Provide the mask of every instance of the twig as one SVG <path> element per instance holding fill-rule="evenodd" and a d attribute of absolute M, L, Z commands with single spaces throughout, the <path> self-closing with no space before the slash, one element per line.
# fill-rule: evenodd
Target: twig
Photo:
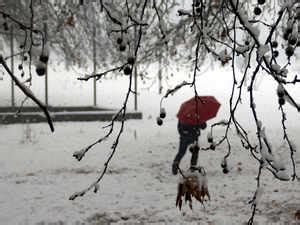
<path fill-rule="evenodd" d="M 47 108 L 38 98 L 36 98 L 34 94 L 24 85 L 23 85 L 11 71 L 4 60 L 2 55 L 0 55 L 0 62 L 11 78 L 15 83 L 21 90 L 23 93 L 31 99 L 41 108 L 45 115 L 47 119 L 47 121 L 52 132 L 54 132 L 54 128 L 52 120 Z"/>

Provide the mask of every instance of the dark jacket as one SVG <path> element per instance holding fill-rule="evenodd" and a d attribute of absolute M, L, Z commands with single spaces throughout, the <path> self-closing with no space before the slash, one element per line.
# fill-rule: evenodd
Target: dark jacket
<path fill-rule="evenodd" d="M 200 127 L 202 126 L 198 125 L 195 125 L 183 124 L 179 122 L 178 123 L 177 128 L 180 135 L 180 136 L 184 137 L 188 137 L 193 139 L 197 139 L 200 135 Z"/>

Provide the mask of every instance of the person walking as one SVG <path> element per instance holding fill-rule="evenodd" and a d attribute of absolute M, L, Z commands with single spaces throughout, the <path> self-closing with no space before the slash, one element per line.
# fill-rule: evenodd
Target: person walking
<path fill-rule="evenodd" d="M 194 168 L 197 166 L 198 158 L 199 147 L 198 143 L 198 139 L 200 135 L 200 129 L 204 129 L 206 128 L 206 124 L 205 122 L 199 125 L 197 125 L 183 124 L 182 122 L 178 121 L 177 129 L 180 136 L 179 147 L 178 153 L 176 155 L 173 161 L 172 168 L 172 172 L 175 176 L 178 172 L 179 164 L 181 160 L 184 156 L 186 152 L 188 147 L 190 146 L 189 150 L 192 154 L 191 160 L 190 164 L 192 170 Z"/>
<path fill-rule="evenodd" d="M 178 172 L 179 165 L 186 152 L 188 147 L 192 155 L 190 163 L 190 168 L 192 169 L 197 167 L 198 159 L 198 154 L 200 149 L 198 143 L 198 139 L 200 135 L 200 130 L 207 127 L 206 121 L 210 119 L 215 117 L 220 107 L 220 103 L 212 96 L 195 96 L 182 104 L 177 114 L 178 122 L 177 129 L 180 137 L 179 144 L 178 152 L 175 157 L 172 164 L 172 172 L 175 176 Z"/>

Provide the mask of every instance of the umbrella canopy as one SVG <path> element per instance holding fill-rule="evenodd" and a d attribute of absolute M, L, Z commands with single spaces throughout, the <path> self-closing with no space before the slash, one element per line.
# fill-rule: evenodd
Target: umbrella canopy
<path fill-rule="evenodd" d="M 221 104 L 218 102 L 214 96 L 196 96 L 184 102 L 181 106 L 178 113 L 177 112 L 177 117 L 181 123 L 186 124 L 195 125 L 199 125 L 216 116 Z"/>

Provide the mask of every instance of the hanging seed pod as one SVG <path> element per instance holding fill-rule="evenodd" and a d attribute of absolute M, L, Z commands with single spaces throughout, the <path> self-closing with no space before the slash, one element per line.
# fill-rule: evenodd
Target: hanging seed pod
<path fill-rule="evenodd" d="M 282 85 L 278 85 L 277 90 L 277 95 L 279 98 L 283 98 L 285 93 L 285 91 Z"/>
<path fill-rule="evenodd" d="M 40 62 L 36 65 L 36 72 L 38 76 L 42 76 L 45 75 L 46 71 L 46 65 L 44 63 Z"/>
<path fill-rule="evenodd" d="M 260 15 L 262 11 L 260 7 L 256 6 L 254 9 L 254 14 L 258 16 L 259 15 Z"/>
<path fill-rule="evenodd" d="M 135 58 L 133 56 L 129 56 L 127 59 L 128 64 L 133 65 L 135 61 Z"/>
<path fill-rule="evenodd" d="M 123 71 L 125 75 L 130 75 L 132 72 L 132 70 L 130 66 L 125 66 L 124 70 Z"/>
<path fill-rule="evenodd" d="M 166 117 L 166 112 L 164 108 L 161 108 L 160 111 L 160 118 L 162 118 L 162 119 Z"/>
<path fill-rule="evenodd" d="M 49 59 L 49 56 L 46 54 L 42 54 L 41 56 L 40 54 L 39 60 L 44 63 L 47 63 Z"/>
<path fill-rule="evenodd" d="M 273 41 L 272 40 L 271 45 L 273 48 L 277 48 L 278 46 L 278 42 L 277 41 Z"/>
<path fill-rule="evenodd" d="M 294 53 L 294 48 L 293 47 L 289 45 L 285 50 L 286 55 L 289 57 L 291 57 Z"/>
<path fill-rule="evenodd" d="M 157 117 L 156 121 L 159 126 L 161 126 L 163 124 L 163 120 L 159 117 Z"/>

